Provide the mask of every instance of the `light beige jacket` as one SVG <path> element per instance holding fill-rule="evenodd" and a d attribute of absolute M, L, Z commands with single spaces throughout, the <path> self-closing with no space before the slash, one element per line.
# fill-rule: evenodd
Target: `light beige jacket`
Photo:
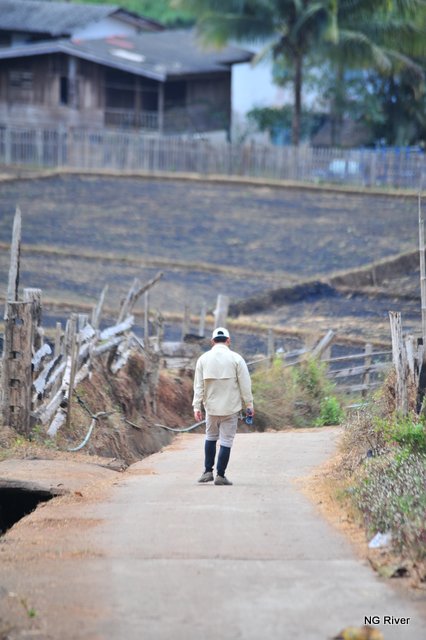
<path fill-rule="evenodd" d="M 194 391 L 193 404 L 194 410 L 201 410 L 203 403 L 207 414 L 212 415 L 226 416 L 239 412 L 242 408 L 253 407 L 253 400 L 251 388 L 251 381 L 247 365 L 242 357 L 223 343 L 214 345 L 210 350 L 202 355 L 197 361 L 194 380 Z"/>

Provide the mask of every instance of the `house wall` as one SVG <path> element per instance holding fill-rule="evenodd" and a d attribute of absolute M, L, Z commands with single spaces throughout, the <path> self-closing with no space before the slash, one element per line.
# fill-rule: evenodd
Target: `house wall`
<path fill-rule="evenodd" d="M 192 133 L 212 131 L 228 131 L 230 124 L 230 72 L 202 77 L 181 78 L 169 81 L 162 85 L 158 82 L 62 54 L 52 54 L 29 58 L 0 60 L 0 126 L 15 125 L 53 127 L 100 127 L 109 126 L 163 131 L 167 133 Z M 164 117 L 157 113 L 164 103 Z"/>
<path fill-rule="evenodd" d="M 102 67 L 62 55 L 49 55 L 30 58 L 0 61 L 0 125 L 53 126 L 103 126 L 103 106 L 101 97 Z"/>
<path fill-rule="evenodd" d="M 187 83 L 186 102 L 185 106 L 173 107 L 166 103 L 166 108 L 164 120 L 164 128 L 166 132 L 181 132 L 188 131 L 192 133 L 219 130 L 229 130 L 231 113 L 231 72 L 189 79 Z"/>

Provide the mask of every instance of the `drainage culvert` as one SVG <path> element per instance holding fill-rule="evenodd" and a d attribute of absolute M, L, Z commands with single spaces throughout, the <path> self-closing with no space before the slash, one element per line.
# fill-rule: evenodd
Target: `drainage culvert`
<path fill-rule="evenodd" d="M 40 487 L 34 484 L 10 480 L 5 481 L 0 479 L 0 535 L 4 534 L 10 528 L 21 519 L 35 510 L 40 503 L 46 502 L 59 495 L 63 495 L 63 492 L 48 489 Z"/>

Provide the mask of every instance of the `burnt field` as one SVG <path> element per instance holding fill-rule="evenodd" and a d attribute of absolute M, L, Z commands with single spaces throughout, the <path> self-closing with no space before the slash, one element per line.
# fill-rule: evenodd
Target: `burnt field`
<path fill-rule="evenodd" d="M 318 277 L 325 277 L 337 271 L 354 269 L 416 248 L 418 239 L 417 202 L 412 198 L 204 182 L 82 175 L 65 175 L 47 178 L 19 180 L 1 183 L 0 218 L 0 278 L 6 288 L 13 217 L 16 205 L 21 207 L 23 221 L 22 238 L 21 286 L 41 288 L 50 308 L 45 311 L 46 325 L 61 317 L 61 304 L 94 304 L 105 284 L 109 285 L 107 307 L 116 308 L 135 276 L 146 281 L 162 270 L 165 278 L 152 290 L 151 307 L 164 312 L 182 313 L 185 302 L 197 315 L 204 299 L 212 309 L 218 293 L 228 294 L 233 301 L 252 296 L 267 290 Z M 386 339 L 388 309 L 401 310 L 405 321 L 415 330 L 420 318 L 416 273 L 404 274 L 405 280 L 386 283 L 387 290 L 365 295 L 359 292 L 316 297 L 273 309 L 256 318 L 264 323 L 320 331 L 326 328 L 336 328 L 340 334 Z M 400 297 L 400 292 L 411 291 L 404 301 Z M 53 301 L 59 310 L 53 311 Z"/>

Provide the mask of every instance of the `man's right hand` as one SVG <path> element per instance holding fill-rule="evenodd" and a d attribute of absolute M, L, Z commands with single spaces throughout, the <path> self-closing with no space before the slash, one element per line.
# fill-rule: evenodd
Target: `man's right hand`
<path fill-rule="evenodd" d="M 196 422 L 201 422 L 203 419 L 203 415 L 201 410 L 194 410 L 194 415 Z"/>

